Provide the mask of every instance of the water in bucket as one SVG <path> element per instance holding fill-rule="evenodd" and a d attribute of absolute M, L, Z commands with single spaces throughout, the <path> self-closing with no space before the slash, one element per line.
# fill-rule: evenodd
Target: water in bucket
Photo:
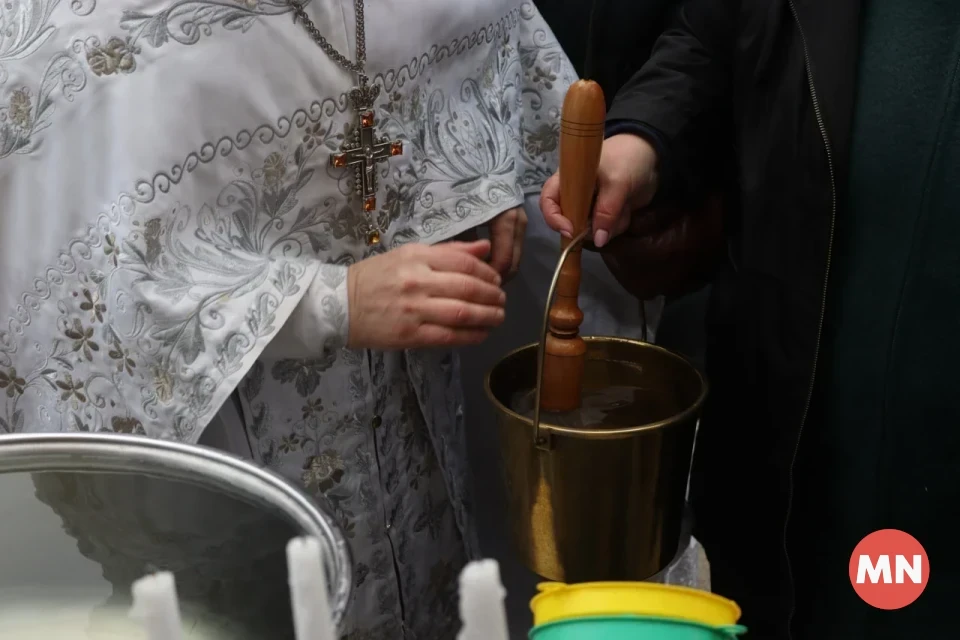
<path fill-rule="evenodd" d="M 562 412 L 553 412 L 543 411 L 540 417 L 541 421 L 559 426 L 575 428 L 599 428 L 618 427 L 639 416 L 643 416 L 643 423 L 653 423 L 667 419 L 677 412 L 677 403 L 675 398 L 665 397 L 658 389 L 630 386 L 612 386 L 601 389 L 585 391 L 582 396 L 580 408 L 574 411 Z M 526 418 L 533 418 L 536 399 L 535 388 L 517 393 L 511 403 L 512 410 Z"/>
<path fill-rule="evenodd" d="M 643 373 L 639 366 L 630 362 L 588 362 L 585 374 L 586 382 L 581 397 L 581 406 L 577 410 L 565 412 L 542 412 L 540 418 L 541 422 L 572 428 L 617 428 L 624 425 L 653 424 L 670 418 L 687 407 L 675 386 L 663 384 L 616 384 L 590 387 L 591 369 L 602 366 L 606 369 L 603 378 L 631 382 Z M 536 388 L 526 388 L 513 393 L 509 407 L 524 418 L 533 418 L 536 400 Z"/>

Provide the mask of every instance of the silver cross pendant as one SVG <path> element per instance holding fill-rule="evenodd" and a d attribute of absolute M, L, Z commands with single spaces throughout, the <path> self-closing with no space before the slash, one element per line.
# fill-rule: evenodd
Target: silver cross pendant
<path fill-rule="evenodd" d="M 359 125 L 342 145 L 339 153 L 330 156 L 330 165 L 336 168 L 353 167 L 355 172 L 355 192 L 361 199 L 364 212 L 370 214 L 377 210 L 377 184 L 376 167 L 381 162 L 403 153 L 403 143 L 399 140 L 390 140 L 385 136 L 378 136 L 373 105 L 380 91 L 379 85 L 368 86 L 365 78 L 361 78 L 361 85 L 350 91 L 350 98 L 359 119 Z M 380 230 L 372 227 L 367 234 L 367 245 L 375 245 L 380 243 Z"/>

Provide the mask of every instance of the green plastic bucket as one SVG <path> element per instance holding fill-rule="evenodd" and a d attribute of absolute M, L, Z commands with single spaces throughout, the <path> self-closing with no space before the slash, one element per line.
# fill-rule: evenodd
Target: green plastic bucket
<path fill-rule="evenodd" d="M 625 615 L 621 616 L 586 617 L 557 621 L 541 625 L 532 629 L 529 633 L 529 640 L 734 640 L 747 631 L 745 627 L 737 625 L 714 627 L 690 621 L 664 618 Z"/>

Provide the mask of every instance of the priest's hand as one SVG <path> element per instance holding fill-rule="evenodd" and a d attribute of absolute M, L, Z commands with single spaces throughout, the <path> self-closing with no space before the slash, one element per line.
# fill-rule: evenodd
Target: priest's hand
<path fill-rule="evenodd" d="M 349 333 L 348 345 L 352 348 L 397 349 L 474 344 L 483 341 L 491 330 L 504 322 L 506 295 L 500 287 L 502 279 L 495 269 L 484 261 L 491 251 L 491 243 L 485 239 L 473 242 L 452 242 L 433 245 L 409 244 L 354 264 L 348 269 Z"/>
<path fill-rule="evenodd" d="M 632 212 L 645 207 L 653 198 L 658 186 L 657 155 L 652 146 L 643 138 L 630 134 L 619 134 L 604 140 L 597 175 L 597 195 L 593 213 L 593 243 L 598 248 L 605 246 L 610 239 L 624 232 L 630 225 Z M 568 238 L 574 236 L 571 222 L 563 216 L 560 201 L 561 190 L 559 172 L 544 183 L 540 203 L 546 224 Z"/>
<path fill-rule="evenodd" d="M 522 254 L 527 222 L 526 212 L 521 205 L 507 210 L 500 214 L 489 223 L 489 233 L 491 244 L 490 265 L 500 274 L 504 281 L 509 280 L 518 272 Z"/>

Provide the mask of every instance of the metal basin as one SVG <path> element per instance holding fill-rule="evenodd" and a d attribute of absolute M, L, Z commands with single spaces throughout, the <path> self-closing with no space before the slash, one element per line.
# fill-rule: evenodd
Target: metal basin
<path fill-rule="evenodd" d="M 108 434 L 5 435 L 0 440 L 0 603 L 0 628 L 19 611 L 43 611 L 42 616 L 71 615 L 95 637 L 111 637 L 107 631 L 131 604 L 130 584 L 148 573 L 161 570 L 174 572 L 185 625 L 199 631 L 192 637 L 255 640 L 294 639 L 284 547 L 293 536 L 317 536 L 324 548 L 331 609 L 337 622 L 343 619 L 351 593 L 351 557 L 344 537 L 330 516 L 319 510 L 313 501 L 280 477 L 217 450 L 132 436 Z"/>

